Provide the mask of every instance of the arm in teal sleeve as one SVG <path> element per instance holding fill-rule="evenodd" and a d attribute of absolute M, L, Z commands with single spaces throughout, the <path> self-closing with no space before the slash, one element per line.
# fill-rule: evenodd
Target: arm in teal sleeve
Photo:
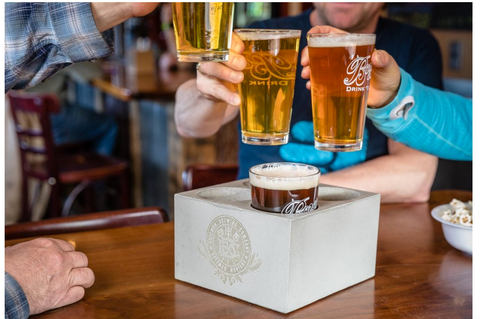
<path fill-rule="evenodd" d="M 367 115 L 373 122 L 375 126 L 391 139 L 402 143 L 410 147 L 445 159 L 458 160 L 472 160 L 472 100 L 455 94 L 428 87 L 414 80 L 408 73 L 401 69 L 401 82 L 398 94 L 394 100 L 386 106 L 378 109 L 367 109 Z"/>

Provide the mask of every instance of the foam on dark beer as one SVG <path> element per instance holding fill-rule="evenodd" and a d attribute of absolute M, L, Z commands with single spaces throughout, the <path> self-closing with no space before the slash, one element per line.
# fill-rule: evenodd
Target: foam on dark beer
<path fill-rule="evenodd" d="M 257 175 L 250 174 L 250 185 L 257 187 L 261 187 L 266 189 L 281 190 L 289 190 L 310 189 L 318 186 L 319 180 L 319 175 L 307 167 L 309 166 L 297 166 L 293 168 L 285 166 L 274 166 L 261 169 L 259 166 L 251 168 L 251 172 Z M 259 176 L 260 173 L 263 176 Z"/>

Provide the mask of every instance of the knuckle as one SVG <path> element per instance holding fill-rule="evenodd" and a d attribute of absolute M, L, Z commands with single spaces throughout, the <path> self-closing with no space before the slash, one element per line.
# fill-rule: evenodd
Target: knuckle
<path fill-rule="evenodd" d="M 37 238 L 32 241 L 33 242 L 38 245 L 44 247 L 50 247 L 54 245 L 54 243 L 51 239 L 47 238 Z"/>
<path fill-rule="evenodd" d="M 212 95 L 218 98 L 222 98 L 224 89 L 224 87 L 220 85 L 216 85 L 212 87 Z"/>
<path fill-rule="evenodd" d="M 75 252 L 77 255 L 83 266 L 84 265 L 88 265 L 88 259 L 87 255 L 82 252 L 77 252 L 79 251 Z"/>
<path fill-rule="evenodd" d="M 90 287 L 94 284 L 95 280 L 95 276 L 94 271 L 89 268 L 85 268 L 87 269 L 87 273 L 86 282 L 87 282 L 86 287 Z"/>
<path fill-rule="evenodd" d="M 50 264 L 50 267 L 54 267 L 56 269 L 61 269 L 65 263 L 65 257 L 63 253 L 59 251 L 54 251 L 49 255 L 48 260 Z"/>
<path fill-rule="evenodd" d="M 209 86 L 204 82 L 207 82 L 201 79 L 197 78 L 197 88 L 200 92 L 204 94 L 206 93 Z"/>
<path fill-rule="evenodd" d="M 81 300 L 84 297 L 85 293 L 85 288 L 84 288 L 80 286 L 76 286 L 76 288 L 72 294 L 72 300 L 74 300 L 74 302 Z"/>

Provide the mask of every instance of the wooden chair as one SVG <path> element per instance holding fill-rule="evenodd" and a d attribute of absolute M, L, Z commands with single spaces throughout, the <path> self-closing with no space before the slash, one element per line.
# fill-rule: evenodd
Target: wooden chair
<path fill-rule="evenodd" d="M 155 207 L 140 208 L 123 210 L 110 211 L 95 213 L 89 213 L 80 215 L 49 219 L 36 222 L 28 222 L 5 226 L 5 240 L 20 238 L 51 235 L 65 233 L 104 229 L 121 227 L 136 226 L 150 224 L 167 222 L 169 219 L 167 212 L 161 208 Z"/>
<path fill-rule="evenodd" d="M 214 185 L 231 181 L 233 181 L 236 179 L 238 172 L 238 165 L 234 164 L 193 164 L 186 167 L 182 174 L 183 188 L 185 191 Z"/>
<path fill-rule="evenodd" d="M 60 108 L 59 102 L 56 96 L 52 94 L 27 93 L 11 91 L 8 94 L 16 131 L 20 153 L 22 172 L 22 206 L 21 221 L 30 221 L 32 217 L 32 210 L 35 200 L 29 205 L 29 191 L 28 183 L 30 179 L 47 182 L 51 187 L 48 216 L 52 217 L 67 216 L 77 196 L 95 181 L 103 180 L 118 179 L 117 185 L 119 190 L 120 208 L 128 208 L 130 204 L 129 198 L 130 194 L 128 184 L 128 165 L 126 161 L 112 157 L 89 152 L 61 152 L 65 148 L 54 144 L 50 118 L 50 114 L 58 112 Z M 87 190 L 86 212 L 94 212 L 94 199 L 93 192 Z M 75 186 L 62 206 L 62 195 L 73 187 Z"/>

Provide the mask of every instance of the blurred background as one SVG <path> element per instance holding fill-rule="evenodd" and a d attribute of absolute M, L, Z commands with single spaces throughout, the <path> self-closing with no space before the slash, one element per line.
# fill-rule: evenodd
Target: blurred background
<path fill-rule="evenodd" d="M 129 163 L 129 179 L 132 207 L 159 206 L 165 208 L 173 218 L 174 210 L 173 195 L 183 190 L 182 173 L 189 164 L 199 163 L 236 164 L 238 144 L 236 120 L 225 126 L 214 136 L 203 139 L 189 139 L 180 137 L 176 131 L 173 116 L 175 90 L 184 82 L 196 76 L 194 64 L 176 62 L 170 3 L 162 3 L 156 10 L 146 17 L 131 19 L 115 28 L 115 53 L 107 59 L 93 63 L 87 62 L 84 66 L 66 69 L 57 79 L 57 83 L 33 89 L 37 92 L 53 92 L 62 96 L 62 101 L 81 106 L 103 117 L 104 122 L 116 127 L 110 154 L 123 159 Z M 442 51 L 444 89 L 472 98 L 472 3 L 430 3 L 387 3 L 384 10 L 384 16 L 430 30 L 439 42 Z M 18 221 L 21 207 L 21 168 L 17 141 L 10 109 L 6 100 L 6 140 L 5 223 L 10 224 Z M 243 27 L 254 21 L 298 14 L 311 7 L 311 3 L 294 2 L 290 3 L 236 2 L 234 27 Z M 472 162 L 440 161 L 433 189 L 455 189 L 472 190 Z M 42 185 L 37 199 L 34 220 L 43 218 L 48 207 L 49 183 Z M 117 208 L 106 199 L 97 204 L 97 211 Z M 81 213 L 82 207 L 79 203 L 73 210 Z"/>

